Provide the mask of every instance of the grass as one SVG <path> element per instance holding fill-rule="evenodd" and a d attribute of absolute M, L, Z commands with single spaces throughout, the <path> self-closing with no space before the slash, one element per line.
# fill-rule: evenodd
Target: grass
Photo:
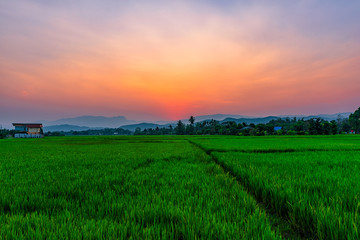
<path fill-rule="evenodd" d="M 60 238 L 79 239 L 282 239 L 360 239 L 359 229 L 360 223 L 360 136 L 283 136 L 261 137 L 207 136 L 59 137 L 39 139 L 14 139 L 0 140 L 0 239 L 56 239 Z"/>
<path fill-rule="evenodd" d="M 335 135 L 331 136 L 275 136 L 253 137 L 220 136 L 214 137 L 201 137 L 193 138 L 192 141 L 202 144 L 200 145 L 209 152 L 225 152 L 232 151 L 252 153 L 283 152 L 298 152 L 321 151 L 360 151 L 360 140 L 359 136 L 351 135 Z"/>
<path fill-rule="evenodd" d="M 254 198 L 245 191 L 236 180 L 228 175 L 205 153 L 181 138 L 137 137 L 75 137 L 67 138 L 24 139 L 0 140 L 0 238 L 11 239 L 50 239 L 65 238 L 76 239 L 80 238 L 91 239 L 160 239 L 280 239 L 281 235 L 276 227 L 272 226 L 266 212 L 260 208 Z"/>
<path fill-rule="evenodd" d="M 318 153 L 310 152 L 308 153 L 280 153 L 260 154 L 238 153 L 214 153 L 221 163 L 232 172 L 258 197 L 273 207 L 280 215 L 288 217 L 292 225 L 301 230 L 308 236 L 315 236 L 320 239 L 343 239 L 344 235 L 351 239 L 359 239 L 360 235 L 357 228 L 360 224 L 359 214 L 360 208 L 360 187 L 359 182 L 360 156 L 353 153 L 326 152 Z"/>
<path fill-rule="evenodd" d="M 273 144 L 270 143 L 268 138 L 259 138 L 253 149 L 249 150 L 248 144 L 236 145 L 234 143 L 227 145 L 228 151 L 211 149 L 219 139 L 204 141 L 204 149 L 210 152 L 214 159 L 241 182 L 259 201 L 266 203 L 269 208 L 275 211 L 278 215 L 288 219 L 290 226 L 306 238 L 327 239 L 359 239 L 360 214 L 360 178 L 359 174 L 360 166 L 360 156 L 358 152 L 359 136 L 345 136 L 337 137 L 273 138 Z M 289 149 L 291 139 L 293 139 L 292 153 L 283 150 Z M 202 141 L 197 142 L 202 148 Z M 285 144 L 280 147 L 282 140 Z M 244 139 L 235 139 L 239 142 Z M 250 143 L 255 139 L 249 139 Z"/>

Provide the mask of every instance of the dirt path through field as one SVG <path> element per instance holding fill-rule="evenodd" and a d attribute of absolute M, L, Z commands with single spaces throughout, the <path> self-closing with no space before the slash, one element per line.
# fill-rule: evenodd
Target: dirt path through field
<path fill-rule="evenodd" d="M 262 199 L 257 198 L 252 190 L 243 185 L 241 179 L 228 169 L 224 164 L 220 163 L 216 157 L 209 151 L 202 147 L 202 146 L 191 140 L 188 140 L 189 143 L 206 153 L 208 156 L 228 174 L 236 179 L 241 186 L 247 191 L 249 195 L 253 197 L 256 201 L 259 208 L 265 211 L 271 220 L 271 224 L 274 229 L 279 229 L 281 233 L 282 238 L 287 239 L 310 239 L 302 235 L 299 229 L 293 229 L 289 223 L 289 219 L 284 218 L 284 217 L 277 214 L 267 203 L 262 201 Z"/>

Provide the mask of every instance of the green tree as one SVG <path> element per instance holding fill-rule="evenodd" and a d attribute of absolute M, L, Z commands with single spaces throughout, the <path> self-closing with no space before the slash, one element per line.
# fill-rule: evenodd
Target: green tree
<path fill-rule="evenodd" d="M 173 126 L 171 125 L 169 125 L 169 130 L 168 130 L 170 135 L 174 134 L 173 133 Z"/>
<path fill-rule="evenodd" d="M 190 116 L 189 121 L 190 125 L 187 125 L 186 128 L 186 133 L 190 135 L 193 135 L 194 133 L 194 126 L 195 118 L 192 116 Z"/>
<path fill-rule="evenodd" d="M 359 133 L 360 131 L 360 106 L 354 113 L 350 114 L 349 119 L 349 123 L 352 129 L 353 130 L 357 133 Z"/>
<path fill-rule="evenodd" d="M 331 124 L 327 121 L 326 120 L 323 124 L 323 129 L 322 133 L 325 135 L 330 135 L 331 133 L 332 127 L 331 129 Z"/>
<path fill-rule="evenodd" d="M 140 127 L 136 127 L 134 134 L 135 135 L 141 135 L 141 128 Z"/>
<path fill-rule="evenodd" d="M 300 120 L 298 121 L 295 123 L 294 123 L 293 127 L 296 132 L 298 135 L 302 135 L 305 134 L 305 130 L 306 128 L 304 120 Z"/>
<path fill-rule="evenodd" d="M 338 125 L 336 120 L 332 120 L 330 123 L 331 127 L 331 133 L 334 135 L 338 133 Z"/>
<path fill-rule="evenodd" d="M 314 119 L 310 119 L 308 122 L 309 126 L 309 133 L 310 135 L 314 135 L 318 134 L 317 132 L 315 120 Z"/>
<path fill-rule="evenodd" d="M 189 119 L 190 125 L 194 125 L 195 119 L 196 118 L 192 116 L 191 115 Z"/>
<path fill-rule="evenodd" d="M 175 131 L 177 135 L 184 135 L 185 133 L 185 127 L 184 123 L 180 120 L 179 120 L 176 127 L 175 126 Z"/>
<path fill-rule="evenodd" d="M 348 119 L 346 119 L 342 121 L 340 131 L 342 132 L 349 133 L 351 129 L 351 127 Z"/>

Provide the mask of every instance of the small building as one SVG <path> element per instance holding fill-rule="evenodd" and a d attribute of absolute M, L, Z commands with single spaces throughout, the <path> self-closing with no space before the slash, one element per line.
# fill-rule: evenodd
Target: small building
<path fill-rule="evenodd" d="M 274 129 L 274 131 L 278 131 L 282 130 L 282 127 L 278 126 L 275 126 Z"/>
<path fill-rule="evenodd" d="M 14 137 L 17 138 L 42 138 L 43 136 L 43 125 L 40 123 L 13 123 L 13 125 L 15 128 L 15 133 Z"/>

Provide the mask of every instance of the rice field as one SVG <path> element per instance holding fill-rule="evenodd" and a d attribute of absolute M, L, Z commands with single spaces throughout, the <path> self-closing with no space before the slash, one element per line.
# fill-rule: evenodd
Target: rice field
<path fill-rule="evenodd" d="M 360 213 L 360 136 L 330 136 L 246 137 L 218 136 L 192 136 L 56 137 L 40 139 L 10 139 L 0 140 L 0 239 L 7 239 L 209 239 L 359 239 Z"/>

